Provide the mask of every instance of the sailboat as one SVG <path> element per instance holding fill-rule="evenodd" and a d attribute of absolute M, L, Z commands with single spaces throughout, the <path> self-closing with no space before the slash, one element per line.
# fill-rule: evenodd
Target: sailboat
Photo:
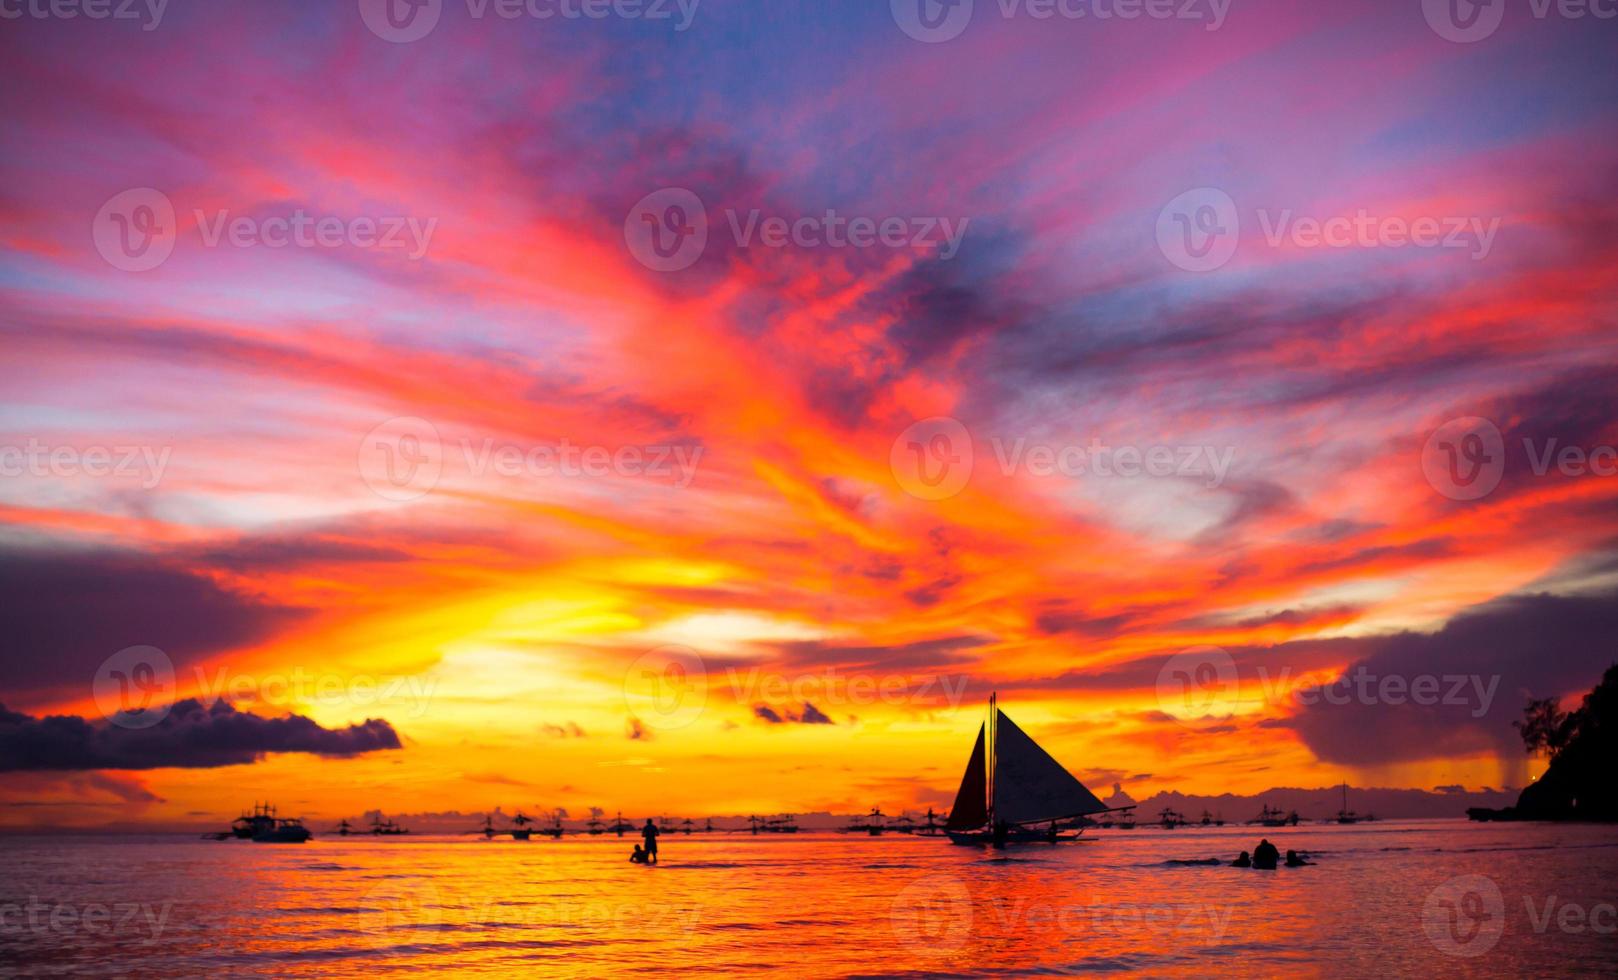
<path fill-rule="evenodd" d="M 944 830 L 952 842 L 961 845 L 1002 844 L 1009 842 L 1073 840 L 1082 832 L 1061 835 L 1062 826 L 1088 814 L 1107 812 L 1109 808 L 997 708 L 997 698 L 991 694 L 988 720 L 981 726 Z"/>
<path fill-rule="evenodd" d="M 1370 821 L 1375 819 L 1372 815 L 1368 814 L 1362 816 L 1348 809 L 1346 791 L 1346 780 L 1342 785 L 1342 807 L 1336 815 L 1336 823 L 1345 825 L 1354 824 L 1364 821 Z"/>

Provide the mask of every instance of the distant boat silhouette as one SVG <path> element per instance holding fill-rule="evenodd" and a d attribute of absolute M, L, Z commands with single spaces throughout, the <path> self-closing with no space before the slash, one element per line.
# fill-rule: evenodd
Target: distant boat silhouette
<path fill-rule="evenodd" d="M 945 825 L 944 821 L 939 820 L 933 809 L 929 807 L 925 815 L 925 822 L 915 829 L 916 834 L 922 836 L 938 836 L 943 833 Z"/>
<path fill-rule="evenodd" d="M 255 802 L 251 813 L 245 812 L 233 821 L 229 831 L 207 834 L 203 837 L 218 840 L 234 838 L 269 843 L 303 843 L 314 836 L 303 824 L 300 818 L 280 818 L 272 804 Z"/>
<path fill-rule="evenodd" d="M 996 697 L 991 694 L 988 720 L 981 726 L 945 828 L 953 844 L 973 844 L 1073 840 L 1083 831 L 1064 836 L 1059 831 L 1072 828 L 1076 818 L 1108 811 L 1108 807 L 999 710 Z"/>
<path fill-rule="evenodd" d="M 312 833 L 303 826 L 301 819 L 295 818 L 280 818 L 276 817 L 273 828 L 256 833 L 252 838 L 253 842 L 268 843 L 304 843 L 313 837 Z"/>
<path fill-rule="evenodd" d="M 1296 826 L 1300 819 L 1296 811 L 1285 812 L 1278 808 L 1273 808 L 1266 804 L 1261 807 L 1260 815 L 1247 823 L 1251 824 L 1259 824 L 1266 827 Z"/>
<path fill-rule="evenodd" d="M 513 839 L 525 841 L 531 839 L 533 830 L 526 825 L 535 822 L 519 810 L 512 818 L 512 822 L 515 826 L 510 832 Z"/>
<path fill-rule="evenodd" d="M 1160 812 L 1160 820 L 1162 828 L 1172 830 L 1186 825 L 1187 821 L 1184 815 L 1172 809 L 1166 808 Z"/>
<path fill-rule="evenodd" d="M 842 833 L 864 833 L 870 836 L 879 836 L 887 829 L 884 823 L 885 816 L 878 807 L 873 807 L 867 815 L 856 817 L 842 829 Z"/>
<path fill-rule="evenodd" d="M 476 834 L 480 834 L 487 839 L 492 839 L 501 832 L 493 825 L 492 814 L 486 814 L 484 823 L 481 827 L 466 831 L 464 833 Z"/>
<path fill-rule="evenodd" d="M 1224 826 L 1224 821 L 1221 815 L 1216 817 L 1212 815 L 1206 809 L 1201 814 L 1200 824 L 1203 826 Z"/>
<path fill-rule="evenodd" d="M 795 818 L 790 814 L 785 814 L 780 816 L 761 818 L 751 814 L 748 818 L 749 830 L 754 835 L 761 833 L 797 833 L 799 829 L 795 822 Z"/>
<path fill-rule="evenodd" d="M 382 836 L 395 836 L 408 834 L 409 830 L 400 826 L 392 820 L 383 820 L 380 811 L 373 817 L 370 831 L 373 835 Z"/>
<path fill-rule="evenodd" d="M 615 820 L 607 830 L 622 838 L 626 833 L 635 830 L 634 825 L 626 821 L 623 817 L 621 811 L 618 811 Z"/>
<path fill-rule="evenodd" d="M 1346 781 L 1342 785 L 1342 807 L 1336 815 L 1336 823 L 1341 824 L 1354 824 L 1375 820 L 1371 814 L 1359 815 L 1347 808 Z"/>

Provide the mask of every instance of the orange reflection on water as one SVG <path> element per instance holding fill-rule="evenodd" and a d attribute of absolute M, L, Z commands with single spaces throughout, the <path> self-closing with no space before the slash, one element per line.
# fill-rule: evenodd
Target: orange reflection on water
<path fill-rule="evenodd" d="M 1618 874 L 1618 836 L 1607 828 L 1390 823 L 1356 827 L 1316 826 L 1263 830 L 1281 849 L 1309 850 L 1317 865 L 1269 872 L 1230 868 L 1225 862 L 1260 839 L 1258 827 L 1097 832 L 1080 844 L 1021 846 L 999 853 L 918 837 L 672 835 L 664 839 L 661 865 L 642 868 L 626 860 L 633 837 L 534 840 L 320 838 L 302 847 L 152 838 L 0 839 L 9 888 L 38 905 L 32 918 L 16 903 L 0 907 L 0 952 L 22 972 L 269 973 L 280 976 L 383 975 L 432 969 L 491 975 L 603 976 L 641 973 L 776 972 L 797 976 L 1082 972 L 1265 975 L 1291 973 L 1371 976 L 1472 967 L 1490 973 L 1609 972 L 1618 959 L 1610 932 L 1539 929 L 1525 908 L 1553 900 L 1591 910 L 1611 901 Z M 1450 920 L 1444 889 L 1480 874 L 1499 889 L 1482 918 Z"/>

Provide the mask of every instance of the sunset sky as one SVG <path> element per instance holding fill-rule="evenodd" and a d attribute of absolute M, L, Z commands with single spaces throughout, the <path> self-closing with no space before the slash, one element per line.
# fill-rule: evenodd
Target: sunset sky
<path fill-rule="evenodd" d="M 664 3 L 670 18 L 566 15 L 579 4 L 428 0 L 404 29 L 372 0 L 309 4 L 173 1 L 120 18 L 21 16 L 0 21 L 0 304 L 0 746 L 0 826 L 225 820 L 257 798 L 312 817 L 519 807 L 697 814 L 948 806 L 991 690 L 1015 720 L 1098 792 L 1252 792 L 1275 786 L 1519 786 L 1535 771 L 1510 726 L 1527 696 L 1580 695 L 1618 655 L 1618 64 L 1614 21 L 1536 15 L 1524 0 L 1487 37 L 1454 41 L 1421 2 L 1190 4 L 1188 18 L 1050 17 L 992 0 L 930 35 L 900 0 Z M 107 706 L 120 677 L 159 707 L 191 697 L 149 727 Z M 1318 684 L 1369 676 L 1371 694 L 1329 700 Z"/>

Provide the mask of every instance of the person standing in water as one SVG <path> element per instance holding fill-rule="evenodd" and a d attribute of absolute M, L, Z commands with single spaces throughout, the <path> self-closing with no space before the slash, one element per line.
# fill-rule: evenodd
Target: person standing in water
<path fill-rule="evenodd" d="M 648 862 L 655 864 L 658 860 L 657 838 L 660 832 L 651 818 L 647 818 L 641 832 L 644 842 L 644 847 Z"/>

